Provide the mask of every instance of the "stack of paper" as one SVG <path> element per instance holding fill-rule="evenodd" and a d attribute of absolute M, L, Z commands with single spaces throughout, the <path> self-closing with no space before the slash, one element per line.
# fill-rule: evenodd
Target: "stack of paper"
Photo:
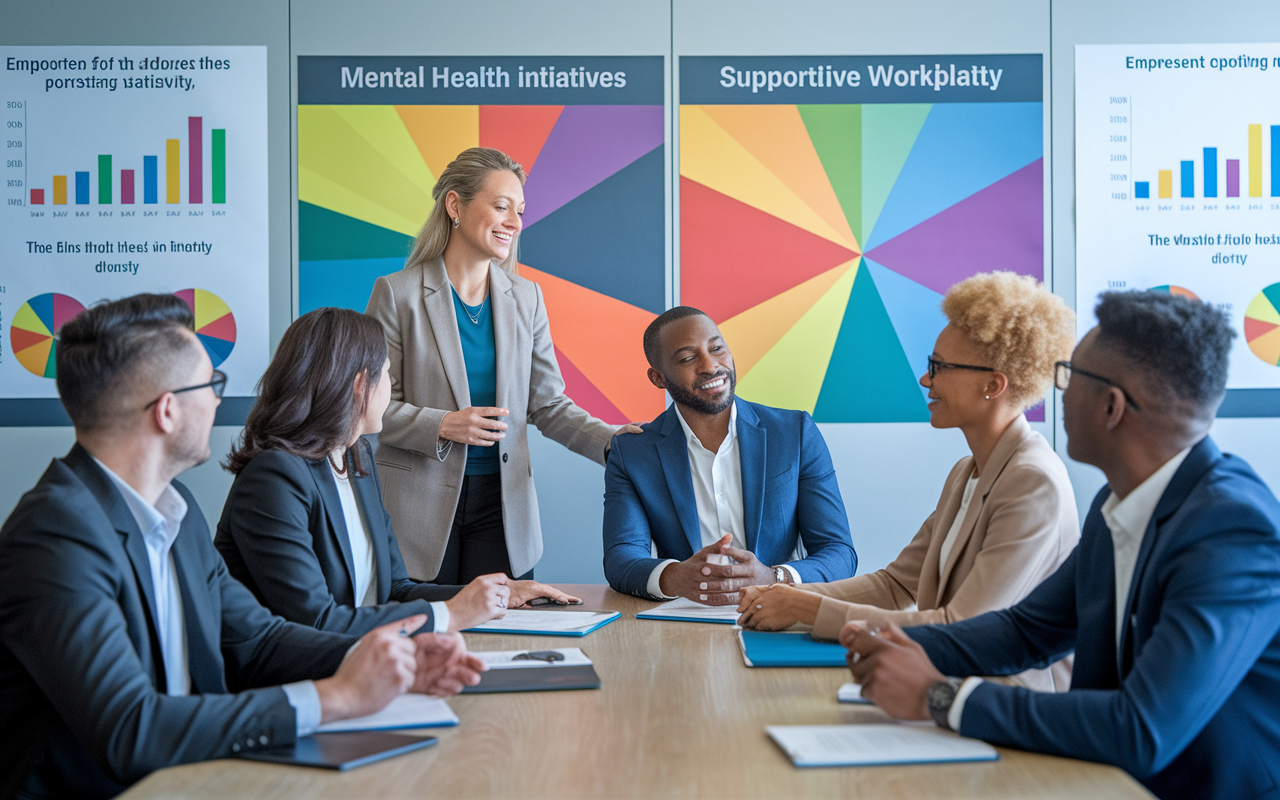
<path fill-rule="evenodd" d="M 507 610 L 504 617 L 470 628 L 465 632 L 474 632 L 564 636 L 583 636 L 620 617 L 620 612 L 561 611 L 553 610 L 516 610 Z"/>
<path fill-rule="evenodd" d="M 843 703 L 866 704 L 872 704 L 872 701 L 862 697 L 860 684 L 852 683 L 845 683 L 840 686 L 837 693 L 838 702 Z"/>
<path fill-rule="evenodd" d="M 682 597 L 636 614 L 637 619 L 647 619 L 726 624 L 736 624 L 740 616 L 736 606 L 714 606 L 704 605 Z"/>
<path fill-rule="evenodd" d="M 397 698 L 381 711 L 370 716 L 337 721 L 321 725 L 316 731 L 321 733 L 351 731 L 388 730 L 411 728 L 456 726 L 460 720 L 444 700 L 419 694 L 406 694 Z"/>
<path fill-rule="evenodd" d="M 563 656 L 563 660 L 550 662 L 542 659 L 515 659 L 518 655 L 529 652 L 523 650 L 474 652 L 491 669 L 482 674 L 479 685 L 463 688 L 463 693 L 476 694 L 600 688 L 601 682 L 589 658 L 578 648 L 558 648 L 553 651 Z M 534 650 L 540 655 L 551 650 Z"/>
<path fill-rule="evenodd" d="M 860 766 L 997 760 L 998 755 L 994 748 L 982 741 L 964 738 L 935 726 L 909 726 L 897 724 L 856 724 L 852 725 L 786 726 L 768 726 L 765 731 L 798 767 Z"/>

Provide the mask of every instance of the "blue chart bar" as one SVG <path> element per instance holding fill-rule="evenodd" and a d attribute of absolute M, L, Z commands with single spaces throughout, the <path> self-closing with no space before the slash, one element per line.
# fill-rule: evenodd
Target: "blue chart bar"
<path fill-rule="evenodd" d="M 89 204 L 89 171 L 75 172 L 75 184 L 76 204 Z"/>
<path fill-rule="evenodd" d="M 1194 161 L 1181 161 L 1181 197 L 1186 198 L 1191 198 L 1195 196 L 1194 191 Z"/>
<path fill-rule="evenodd" d="M 1143 199 L 1147 199 L 1150 197 L 1149 190 L 1149 182 L 1144 181 L 1142 182 L 1135 182 L 1135 198 Z"/>
<path fill-rule="evenodd" d="M 1205 147 L 1203 151 L 1204 198 L 1217 197 L 1217 148 L 1211 148 Z"/>
<path fill-rule="evenodd" d="M 155 204 L 158 202 L 157 197 L 157 156 L 144 156 L 144 174 L 143 178 L 144 184 L 144 204 Z"/>
<path fill-rule="evenodd" d="M 1280 197 L 1280 125 L 1271 125 L 1271 197 Z"/>

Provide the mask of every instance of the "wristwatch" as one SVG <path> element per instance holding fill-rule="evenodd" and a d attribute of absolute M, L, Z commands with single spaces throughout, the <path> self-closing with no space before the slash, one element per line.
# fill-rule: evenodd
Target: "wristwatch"
<path fill-rule="evenodd" d="M 773 566 L 775 583 L 793 584 L 791 573 L 782 566 Z"/>
<path fill-rule="evenodd" d="M 949 720 L 949 714 L 961 685 L 958 679 L 951 678 L 936 683 L 927 690 L 926 700 L 929 713 L 933 720 L 938 726 L 948 730 L 952 730 Z"/>

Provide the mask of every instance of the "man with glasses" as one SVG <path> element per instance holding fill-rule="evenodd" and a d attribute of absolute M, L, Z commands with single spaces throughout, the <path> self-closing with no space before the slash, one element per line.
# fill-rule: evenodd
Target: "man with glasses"
<path fill-rule="evenodd" d="M 375 713 L 406 690 L 449 695 L 476 681 L 483 667 L 454 635 L 412 634 L 427 616 L 410 617 L 357 638 L 319 631 L 274 617 L 229 575 L 192 495 L 175 477 L 210 458 L 209 436 L 227 377 L 215 369 L 192 329 L 193 319 L 185 302 L 171 295 L 139 295 L 88 309 L 61 327 L 56 359 L 58 392 L 76 430 L 76 443 L 64 459 L 56 459 L 0 529 L 0 727 L 10 733 L 0 755 L 0 797 L 110 797 L 157 768 L 290 744 L 325 722 Z"/>
<path fill-rule="evenodd" d="M 1079 546 L 1059 570 L 1016 606 L 950 625 L 875 630 L 851 622 L 840 634 L 863 694 L 896 717 L 926 719 L 992 743 L 1120 766 L 1162 798 L 1280 797 L 1280 503 L 1247 464 L 1220 451 L 1207 435 L 1225 391 L 1233 332 L 1227 315 L 1202 302 L 1156 292 L 1105 293 L 1096 309 L 1098 324 L 1056 370 L 1070 457 L 1099 467 L 1108 478 L 1086 517 Z M 1003 675 L 1046 664 L 1075 650 L 1075 666 L 1069 693 L 1050 695 L 962 676 Z"/>

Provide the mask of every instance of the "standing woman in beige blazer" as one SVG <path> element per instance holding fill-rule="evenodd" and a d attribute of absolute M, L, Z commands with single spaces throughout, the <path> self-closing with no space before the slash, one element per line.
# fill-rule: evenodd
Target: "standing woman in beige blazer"
<path fill-rule="evenodd" d="M 1044 397 L 1052 383 L 1055 361 L 1067 358 L 1074 343 L 1074 313 L 1031 277 L 998 272 L 974 276 L 950 288 L 941 307 L 950 321 L 938 337 L 921 385 L 929 389 L 931 424 L 936 428 L 960 428 L 972 452 L 954 466 L 945 482 L 937 506 L 899 556 L 883 570 L 831 583 L 747 588 L 740 606 L 744 627 L 775 631 L 799 623 L 813 625 L 816 638 L 835 639 L 846 620 L 865 620 L 874 625 L 893 622 L 902 626 L 952 622 L 1014 605 L 1057 569 L 1080 539 L 1075 498 L 1064 464 L 1041 435 L 1031 430 L 1022 413 Z M 1070 674 L 1069 659 L 1050 668 L 1023 673 L 1016 682 L 1041 690 L 1066 690 Z"/>
<path fill-rule="evenodd" d="M 392 393 L 376 455 L 385 500 L 411 578 L 463 585 L 483 574 L 500 572 L 528 578 L 544 550 L 525 425 L 532 422 L 545 436 L 602 465 L 616 428 L 591 416 L 565 396 L 540 287 L 516 274 L 516 251 L 524 205 L 522 166 L 496 149 L 474 148 L 462 152 L 442 173 L 431 193 L 435 203 L 401 272 L 377 279 L 366 312 L 381 322 L 388 339 Z"/>

